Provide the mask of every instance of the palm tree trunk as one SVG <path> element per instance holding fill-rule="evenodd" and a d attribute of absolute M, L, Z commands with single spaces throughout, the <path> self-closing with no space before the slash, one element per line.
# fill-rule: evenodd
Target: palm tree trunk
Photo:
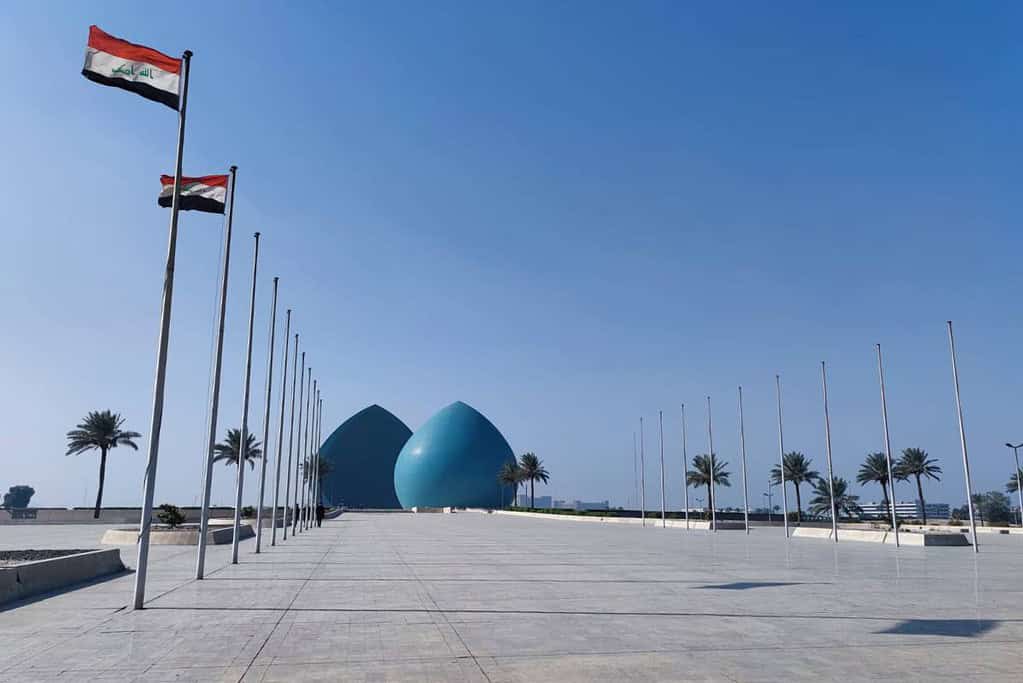
<path fill-rule="evenodd" d="M 916 480 L 917 484 L 923 522 L 925 526 L 927 523 L 927 519 L 924 498 L 923 496 L 921 479 L 919 474 L 916 474 Z"/>
<path fill-rule="evenodd" d="M 535 509 L 535 499 L 534 492 L 535 494 L 534 488 L 535 480 L 531 479 L 530 482 L 530 505 L 531 509 Z"/>
<path fill-rule="evenodd" d="M 797 505 L 797 523 L 801 523 L 801 499 L 799 486 L 797 482 L 793 482 L 795 490 Z"/>
<path fill-rule="evenodd" d="M 102 500 L 104 485 L 107 454 L 107 448 L 101 448 L 101 458 L 99 476 L 99 482 L 95 507 L 94 512 L 94 519 L 99 519 L 100 515 Z"/>
<path fill-rule="evenodd" d="M 891 518 L 891 510 L 888 495 L 887 482 L 881 482 L 883 490 L 883 496 L 884 506 L 889 521 Z"/>

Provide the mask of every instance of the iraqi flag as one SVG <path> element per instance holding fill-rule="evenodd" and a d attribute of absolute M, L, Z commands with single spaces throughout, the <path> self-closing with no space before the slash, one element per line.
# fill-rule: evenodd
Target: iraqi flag
<path fill-rule="evenodd" d="M 150 48 L 138 45 L 113 37 L 94 25 L 89 28 L 88 42 L 82 74 L 88 79 L 101 84 L 124 89 L 138 94 L 148 99 L 163 103 L 177 111 L 179 107 L 179 88 L 182 60 L 168 56 Z"/>
<path fill-rule="evenodd" d="M 226 199 L 229 175 L 212 175 L 200 177 L 181 177 L 179 210 L 193 210 L 211 213 L 225 213 Z M 162 187 L 157 203 L 162 207 L 171 208 L 174 186 L 174 176 L 162 175 L 160 179 Z"/>

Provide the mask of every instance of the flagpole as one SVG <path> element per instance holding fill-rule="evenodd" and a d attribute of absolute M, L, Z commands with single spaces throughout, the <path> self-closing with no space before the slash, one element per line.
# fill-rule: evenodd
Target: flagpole
<path fill-rule="evenodd" d="M 292 536 L 297 535 L 298 531 L 299 480 L 299 471 L 301 456 L 301 433 L 302 415 L 305 381 L 305 360 L 306 352 L 302 351 L 302 369 L 299 383 L 298 418 L 299 431 L 295 451 L 295 496 L 294 500 L 295 508 L 292 521 Z M 290 437 L 289 440 L 289 467 L 290 469 L 291 452 Z"/>
<path fill-rule="evenodd" d="M 319 461 L 320 426 L 322 403 L 321 391 L 317 391 L 317 405 L 314 435 L 314 444 L 313 467 L 314 477 L 312 486 L 311 507 L 314 525 L 316 523 L 319 501 L 320 459 Z"/>
<path fill-rule="evenodd" d="M 684 402 L 681 406 L 682 432 L 682 462 L 683 478 L 684 502 L 684 514 L 687 532 L 690 528 L 688 488 L 688 477 L 687 440 L 685 413 Z"/>
<path fill-rule="evenodd" d="M 322 477 L 320 475 L 320 460 L 322 456 L 320 449 L 323 445 L 323 398 L 321 395 L 320 400 L 320 407 L 316 414 L 316 505 L 323 505 L 323 493 L 319 490 L 323 483 Z"/>
<path fill-rule="evenodd" d="M 306 447 L 305 476 L 302 485 L 302 500 L 303 524 L 306 531 L 309 531 L 309 506 L 310 492 L 309 487 L 312 482 L 312 472 L 309 470 L 312 465 L 312 443 L 310 439 L 312 435 L 313 411 L 316 410 L 316 403 L 313 397 L 316 396 L 316 386 L 319 382 L 319 377 L 313 380 L 313 391 L 309 393 L 309 410 L 306 414 Z"/>
<path fill-rule="evenodd" d="M 141 510 L 134 593 L 134 609 L 143 609 L 144 605 L 152 513 L 162 420 L 174 277 L 184 139 L 191 52 L 187 50 L 182 55 L 181 93 L 174 182 L 163 293 L 151 426 L 149 438 L 148 459 L 144 477 L 143 496 Z"/>
<path fill-rule="evenodd" d="M 643 418 L 640 416 L 640 454 L 641 496 L 641 522 L 644 527 L 645 525 L 645 454 L 644 441 Z"/>
<path fill-rule="evenodd" d="M 739 435 L 740 437 L 740 449 L 742 461 L 742 469 L 744 508 L 745 532 L 750 534 L 747 470 L 747 462 L 744 429 L 743 400 L 742 389 L 741 384 L 738 388 Z"/>
<path fill-rule="evenodd" d="M 196 580 L 204 579 L 204 570 L 210 506 L 214 450 L 216 439 L 225 326 L 225 321 L 232 232 L 234 195 L 236 184 L 236 166 L 231 166 L 229 173 L 228 197 L 226 205 L 225 236 L 221 284 L 218 328 L 214 363 L 212 396 L 209 410 L 208 439 L 204 462 L 203 486 L 196 569 Z"/>
<path fill-rule="evenodd" d="M 288 452 L 288 458 L 286 470 L 285 498 L 283 516 L 283 540 L 287 539 L 289 523 L 289 514 L 292 514 L 290 494 L 291 490 L 291 469 L 293 449 L 293 443 L 295 416 L 296 388 L 298 379 L 304 375 L 304 354 L 302 371 L 292 376 L 292 387 Z M 299 334 L 295 333 L 294 338 L 294 358 L 293 367 L 298 370 L 298 356 Z"/>
<path fill-rule="evenodd" d="M 279 278 L 274 276 L 273 281 L 270 332 L 269 336 L 266 387 L 266 397 L 263 421 L 264 425 L 262 444 L 263 454 L 261 465 L 260 482 L 257 511 L 255 554 L 260 553 L 261 547 L 262 526 L 266 477 L 266 467 L 270 452 L 269 439 L 269 428 L 271 407 L 273 370 L 275 343 L 275 329 Z"/>
<path fill-rule="evenodd" d="M 315 527 L 317 507 L 317 492 L 319 473 L 319 455 L 318 451 L 319 435 L 319 426 L 321 402 L 321 391 L 317 391 L 317 398 L 314 422 L 313 439 L 314 444 L 313 457 L 313 466 L 314 478 L 311 488 L 310 505 L 314 527 Z"/>
<path fill-rule="evenodd" d="M 713 443 L 712 428 L 711 397 L 707 396 L 708 418 L 708 435 L 710 452 L 709 457 L 710 498 L 711 518 L 711 530 L 717 532 L 716 521 L 716 507 L 715 466 L 715 460 Z"/>
<path fill-rule="evenodd" d="M 783 503 L 783 520 L 784 532 L 786 539 L 789 538 L 787 498 L 785 473 L 784 452 L 783 427 L 781 394 L 780 383 L 780 375 L 776 374 L 776 390 L 778 414 L 778 430 L 779 446 L 780 468 L 781 484 Z"/>
<path fill-rule="evenodd" d="M 663 425 L 663 411 L 659 411 L 659 427 L 660 459 L 660 476 L 661 510 L 662 528 L 666 527 L 665 487 L 664 456 Z"/>
<path fill-rule="evenodd" d="M 960 396 L 959 383 L 954 338 L 953 334 L 952 321 L 948 320 L 947 323 L 950 346 L 957 413 L 963 461 L 965 481 L 967 492 L 967 507 L 969 512 L 972 538 L 975 554 L 979 551 L 973 508 L 972 484 L 969 467 L 963 414 Z M 1017 484 L 1023 485 L 1018 479 Z"/>
<path fill-rule="evenodd" d="M 885 386 L 881 350 L 881 345 L 876 343 L 880 389 L 885 448 L 886 462 L 890 495 L 890 508 L 891 520 L 896 547 L 900 547 L 899 531 L 897 521 L 893 470 L 886 404 Z"/>
<path fill-rule="evenodd" d="M 315 435 L 315 421 L 319 391 L 317 378 L 314 382 L 314 391 L 312 404 L 310 408 L 309 421 L 309 434 L 307 438 L 307 466 L 309 469 L 308 478 L 306 484 L 306 529 L 312 529 L 312 509 L 311 504 L 312 500 L 313 464 L 313 439 Z"/>
<path fill-rule="evenodd" d="M 233 528 L 232 553 L 232 564 L 238 564 L 238 549 L 240 538 L 241 512 L 244 484 L 244 467 L 247 456 L 248 418 L 251 383 L 251 371 L 257 277 L 260 233 L 256 232 L 254 236 L 255 243 L 254 250 L 247 345 L 246 365 L 243 396 L 243 409 L 238 450 L 238 467 Z"/>
<path fill-rule="evenodd" d="M 633 504 L 638 507 L 639 503 L 639 482 L 638 453 L 637 438 L 635 430 L 633 433 L 634 459 L 634 491 Z"/>
<path fill-rule="evenodd" d="M 316 467 L 315 469 L 316 475 L 314 491 L 315 491 L 314 502 L 315 507 L 314 512 L 316 511 L 321 503 L 321 457 L 322 433 L 322 416 L 323 400 L 322 395 L 319 398 L 319 403 L 317 413 L 316 461 Z"/>
<path fill-rule="evenodd" d="M 831 503 L 832 529 L 832 535 L 835 542 L 839 541 L 838 537 L 837 520 L 837 508 L 835 500 L 832 449 L 828 398 L 825 361 L 821 361 L 821 369 L 823 396 L 825 424 L 826 450 L 829 478 L 829 488 Z"/>
<path fill-rule="evenodd" d="M 281 392 L 281 403 L 279 417 L 279 430 L 277 448 L 276 469 L 271 531 L 271 546 L 276 546 L 277 534 L 277 516 L 279 508 L 280 479 L 282 459 L 283 436 L 287 381 L 288 377 L 288 348 L 290 336 L 290 329 L 291 309 L 286 309 L 286 325 L 283 340 L 283 370 Z"/>

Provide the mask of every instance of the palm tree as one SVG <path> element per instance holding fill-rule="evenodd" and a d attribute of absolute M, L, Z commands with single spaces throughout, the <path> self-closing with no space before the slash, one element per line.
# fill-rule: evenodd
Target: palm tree
<path fill-rule="evenodd" d="M 801 500 L 800 483 L 812 483 L 820 477 L 817 471 L 810 469 L 812 459 L 807 458 L 803 453 L 793 451 L 785 454 L 783 458 L 785 481 L 794 484 L 797 506 L 797 521 L 801 521 Z M 771 471 L 771 482 L 775 484 L 782 484 L 781 469 L 777 464 Z"/>
<path fill-rule="evenodd" d="M 866 459 L 861 466 L 857 475 L 857 482 L 862 485 L 873 482 L 878 483 L 882 488 L 884 504 L 890 518 L 890 506 L 888 492 L 888 486 L 889 480 L 888 476 L 887 459 L 885 453 L 875 452 L 867 455 Z"/>
<path fill-rule="evenodd" d="M 333 471 L 333 465 L 329 462 L 319 458 L 317 467 L 318 471 L 318 481 L 321 482 L 329 473 Z M 309 476 L 308 471 L 312 469 L 309 459 L 304 459 L 299 465 L 299 467 L 302 472 L 302 482 L 305 483 L 309 480 Z"/>
<path fill-rule="evenodd" d="M 514 488 L 516 498 L 519 485 L 522 481 L 522 470 L 516 461 L 512 460 L 502 464 L 497 477 L 502 487 L 507 486 Z"/>
<path fill-rule="evenodd" d="M 123 445 L 138 450 L 134 439 L 142 437 L 139 433 L 122 429 L 125 420 L 119 414 L 106 410 L 89 412 L 83 421 L 67 433 L 68 447 L 66 455 L 79 454 L 88 450 L 99 449 L 101 453 L 98 490 L 94 513 L 94 518 L 99 519 L 103 493 L 107 455 L 110 449 Z"/>
<path fill-rule="evenodd" d="M 713 486 L 730 486 L 730 473 L 724 470 L 728 462 L 719 463 L 716 458 L 716 454 L 709 456 L 705 454 L 693 456 L 692 467 L 686 476 L 687 484 L 694 487 L 706 486 L 708 495 L 708 511 L 714 510 L 713 494 L 711 482 L 711 474 L 713 470 Z"/>
<path fill-rule="evenodd" d="M 832 485 L 834 492 L 836 514 L 840 518 L 844 515 L 848 517 L 855 517 L 861 514 L 862 510 L 858 504 L 859 496 L 848 493 L 848 483 L 844 478 L 835 477 Z M 813 514 L 831 517 L 831 491 L 825 478 L 818 478 L 814 483 L 813 490 L 814 496 L 809 502 L 808 510 Z"/>
<path fill-rule="evenodd" d="M 902 451 L 901 459 L 895 465 L 893 473 L 897 479 L 908 479 L 911 475 L 915 478 L 917 485 L 923 524 L 927 525 L 927 518 L 924 498 L 922 488 L 922 476 L 940 481 L 941 468 L 934 459 L 929 458 L 927 452 L 918 448 L 907 448 Z"/>
<path fill-rule="evenodd" d="M 214 445 L 215 456 L 213 460 L 215 462 L 223 460 L 227 466 L 237 466 L 239 458 L 240 430 L 236 429 L 228 429 L 225 441 Z M 245 460 L 253 469 L 255 465 L 255 460 L 260 458 L 262 454 L 260 442 L 257 441 L 252 433 L 247 433 L 246 438 L 246 449 Z"/>
<path fill-rule="evenodd" d="M 1012 475 L 1006 486 L 1006 491 L 1009 493 L 1013 493 L 1019 491 L 1019 484 L 1022 479 L 1023 481 L 1023 469 L 1019 469 L 1014 475 Z"/>
<path fill-rule="evenodd" d="M 530 508 L 534 507 L 534 489 L 535 481 L 540 480 L 546 484 L 549 479 L 549 473 L 543 466 L 543 462 L 533 452 L 528 452 L 520 456 L 519 467 L 521 471 L 521 481 L 529 481 L 530 485 Z"/>

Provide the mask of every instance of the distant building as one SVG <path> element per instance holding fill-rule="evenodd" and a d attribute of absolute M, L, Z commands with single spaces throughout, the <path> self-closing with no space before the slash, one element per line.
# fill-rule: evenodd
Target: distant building
<path fill-rule="evenodd" d="M 548 509 L 554 507 L 551 495 L 547 495 L 545 496 L 535 496 L 535 501 L 532 507 L 539 508 L 543 508 Z M 518 498 L 518 503 L 519 507 L 530 507 L 531 500 L 529 494 L 520 494 Z"/>
<path fill-rule="evenodd" d="M 900 518 L 922 519 L 923 515 L 919 500 L 910 502 L 897 502 L 895 506 L 896 515 Z M 873 519 L 880 519 L 887 518 L 890 514 L 889 508 L 883 502 L 861 503 L 864 518 Z M 950 505 L 945 503 L 926 503 L 926 513 L 928 520 L 941 520 L 950 518 Z"/>
<path fill-rule="evenodd" d="M 606 510 L 610 509 L 608 500 L 600 501 L 560 500 L 553 500 L 553 507 L 559 509 L 569 509 L 578 511 L 587 510 Z"/>

